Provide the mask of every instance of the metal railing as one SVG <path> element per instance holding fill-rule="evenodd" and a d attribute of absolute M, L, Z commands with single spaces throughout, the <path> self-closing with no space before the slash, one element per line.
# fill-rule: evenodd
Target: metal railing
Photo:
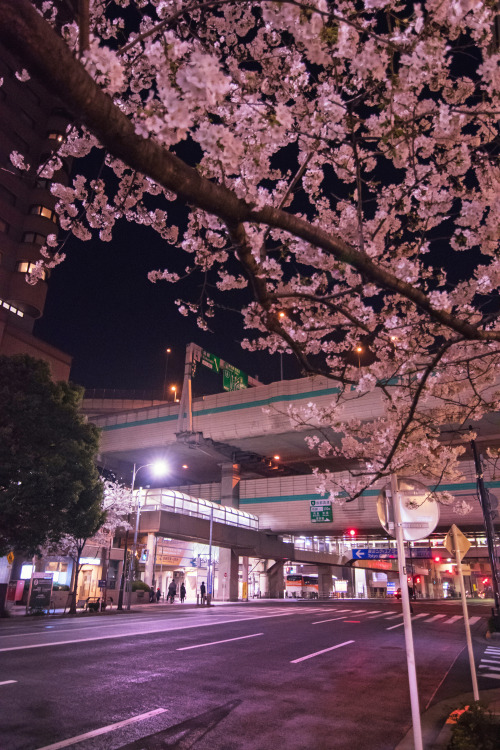
<path fill-rule="evenodd" d="M 214 503 L 204 499 L 191 496 L 171 489 L 159 488 L 146 490 L 141 496 L 142 512 L 149 510 L 164 510 L 210 520 L 213 513 L 213 522 L 239 527 L 257 530 L 259 529 L 259 522 L 258 517 L 235 508 Z"/>

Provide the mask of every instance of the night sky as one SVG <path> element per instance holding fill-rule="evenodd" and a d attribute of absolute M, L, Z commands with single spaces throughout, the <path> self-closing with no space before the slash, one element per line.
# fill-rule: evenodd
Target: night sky
<path fill-rule="evenodd" d="M 280 358 L 278 354 L 251 353 L 241 348 L 239 316 L 223 312 L 212 321 L 214 333 L 204 332 L 197 327 L 194 317 L 186 318 L 180 315 L 174 302 L 180 295 L 177 286 L 164 282 L 150 283 L 147 278 L 148 271 L 165 267 L 180 254 L 149 228 L 123 222 L 117 225 L 112 242 L 105 243 L 97 239 L 84 243 L 72 237 L 65 246 L 66 260 L 52 271 L 44 314 L 35 326 L 34 334 L 74 357 L 70 380 L 87 388 L 129 390 L 144 392 L 160 391 L 164 385 L 166 361 L 165 348 L 170 347 L 172 351 L 168 359 L 167 384 L 181 386 L 186 345 L 192 341 L 265 383 L 280 379 Z M 193 384 L 194 396 L 222 391 L 222 377 L 214 375 L 204 368 L 199 368 Z M 299 371 L 291 355 L 283 355 L 284 378 L 298 377 Z M 186 266 L 185 255 L 180 267 Z"/>

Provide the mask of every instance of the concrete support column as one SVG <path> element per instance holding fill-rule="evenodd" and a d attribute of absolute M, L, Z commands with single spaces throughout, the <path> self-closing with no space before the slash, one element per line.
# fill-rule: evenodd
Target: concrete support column
<path fill-rule="evenodd" d="M 219 553 L 218 582 L 217 599 L 222 600 L 224 595 L 225 601 L 238 601 L 238 587 L 239 557 L 232 549 L 220 548 Z"/>
<path fill-rule="evenodd" d="M 154 533 L 148 533 L 147 538 L 147 553 L 148 551 L 147 559 L 145 565 L 145 582 L 151 587 L 154 575 L 154 569 L 155 547 L 156 537 Z"/>
<path fill-rule="evenodd" d="M 317 569 L 318 571 L 318 593 L 319 597 L 329 597 L 332 592 L 333 587 L 332 584 L 332 570 L 331 566 L 325 565 L 318 565 Z"/>
<path fill-rule="evenodd" d="M 248 601 L 248 578 L 249 564 L 249 560 L 248 556 L 241 557 L 242 560 L 242 601 Z"/>
<path fill-rule="evenodd" d="M 239 495 L 240 473 L 240 464 L 225 463 L 221 465 L 221 504 L 227 506 L 235 508 L 239 508 Z"/>
<path fill-rule="evenodd" d="M 267 571 L 268 583 L 268 590 L 270 598 L 284 598 L 284 564 L 281 560 L 273 564 Z"/>

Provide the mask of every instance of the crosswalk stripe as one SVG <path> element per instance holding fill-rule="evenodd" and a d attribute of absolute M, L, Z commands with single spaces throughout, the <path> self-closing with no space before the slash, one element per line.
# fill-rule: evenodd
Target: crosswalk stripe
<path fill-rule="evenodd" d="M 481 660 L 481 662 L 485 662 L 493 664 L 500 664 L 500 661 L 497 659 L 488 659 L 483 657 Z"/>
<path fill-rule="evenodd" d="M 375 619 L 380 617 L 384 617 L 386 613 L 384 612 L 380 613 L 382 614 L 369 615 L 369 619 Z"/>
<path fill-rule="evenodd" d="M 413 616 L 412 619 L 414 620 L 425 617 L 428 617 L 430 613 L 420 613 L 420 614 Z"/>
<path fill-rule="evenodd" d="M 444 624 L 452 624 L 463 618 L 463 616 L 458 615 L 454 615 L 456 616 L 453 616 L 444 622 Z"/>
<path fill-rule="evenodd" d="M 500 667 L 495 667 L 489 664 L 483 664 L 482 661 L 479 665 L 479 668 L 488 669 L 489 669 L 495 672 L 500 672 Z"/>
<path fill-rule="evenodd" d="M 494 679 L 500 679 L 500 674 L 488 673 L 483 673 L 479 676 L 484 677 L 488 677 Z"/>
<path fill-rule="evenodd" d="M 469 618 L 469 625 L 473 625 L 474 624 L 482 619 L 481 617 L 475 616 L 477 617 L 473 617 Z"/>
<path fill-rule="evenodd" d="M 402 617 L 403 615 L 403 613 L 397 613 L 399 614 L 391 615 L 389 616 L 384 619 L 391 620 L 396 619 Z"/>
<path fill-rule="evenodd" d="M 434 622 L 446 616 L 447 615 L 442 614 L 439 614 L 435 615 L 427 620 L 424 621 L 427 623 L 429 623 Z"/>

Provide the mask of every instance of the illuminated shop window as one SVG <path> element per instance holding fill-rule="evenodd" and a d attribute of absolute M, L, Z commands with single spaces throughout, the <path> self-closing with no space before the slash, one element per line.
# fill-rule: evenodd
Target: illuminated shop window
<path fill-rule="evenodd" d="M 53 132 L 49 132 L 47 135 L 48 139 L 57 141 L 58 143 L 62 143 L 64 139 L 64 135 L 58 132 L 54 131 Z"/>
<path fill-rule="evenodd" d="M 33 205 L 30 209 L 30 215 L 38 215 L 51 220 L 55 223 L 57 223 L 57 216 L 54 210 L 42 205 Z"/>
<path fill-rule="evenodd" d="M 20 261 L 17 265 L 17 270 L 21 273 L 27 274 L 31 274 L 35 270 L 36 264 L 31 262 L 25 261 Z M 42 280 L 46 280 L 46 272 L 44 269 L 41 276 Z"/>

